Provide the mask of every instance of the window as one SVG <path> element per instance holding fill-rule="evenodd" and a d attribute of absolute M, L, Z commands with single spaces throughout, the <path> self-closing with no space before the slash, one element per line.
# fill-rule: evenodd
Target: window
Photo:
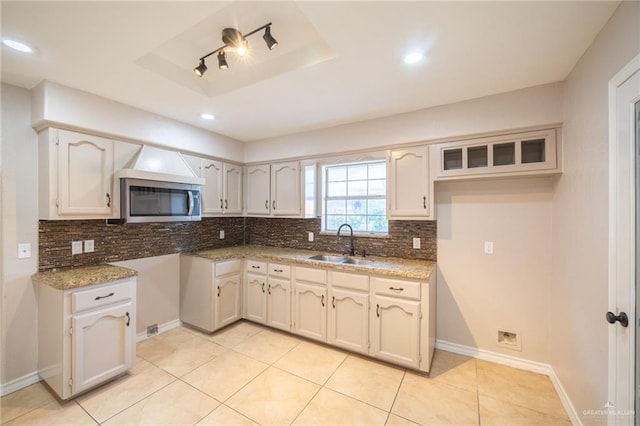
<path fill-rule="evenodd" d="M 377 161 L 364 163 L 344 164 L 332 166 L 324 166 L 323 171 L 323 231 L 336 231 L 342 223 L 349 223 L 355 232 L 387 234 L 388 230 L 388 221 L 386 215 L 386 161 Z"/>

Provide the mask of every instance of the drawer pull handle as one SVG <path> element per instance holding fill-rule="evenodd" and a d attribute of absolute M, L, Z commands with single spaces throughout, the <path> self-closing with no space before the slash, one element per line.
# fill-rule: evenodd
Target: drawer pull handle
<path fill-rule="evenodd" d="M 107 295 L 105 296 L 99 296 L 95 297 L 94 301 L 95 299 L 96 301 L 102 299 L 114 296 L 116 294 L 112 292 Z"/>
<path fill-rule="evenodd" d="M 378 303 L 376 306 L 376 313 L 377 317 L 380 317 L 380 307 Z"/>
<path fill-rule="evenodd" d="M 260 269 L 260 266 L 252 265 L 252 269 Z"/>
<path fill-rule="evenodd" d="M 217 295 L 219 298 L 221 293 L 220 286 L 217 286 Z"/>
<path fill-rule="evenodd" d="M 130 325 L 130 318 L 131 320 L 129 312 L 126 312 L 127 321 L 126 326 L 129 327 Z"/>
<path fill-rule="evenodd" d="M 404 290 L 402 287 L 396 288 L 391 286 L 390 288 L 389 286 L 389 290 L 396 291 L 396 292 L 400 292 Z"/>
<path fill-rule="evenodd" d="M 281 269 L 274 269 L 274 272 L 281 273 L 284 271 Z"/>
<path fill-rule="evenodd" d="M 321 302 L 323 308 L 325 305 L 325 296 L 324 293 L 321 297 Z"/>
<path fill-rule="evenodd" d="M 271 295 L 271 286 L 269 283 L 268 288 L 268 294 Z"/>
<path fill-rule="evenodd" d="M 335 304 L 335 296 L 332 296 L 332 306 L 335 310 L 336 305 Z"/>
<path fill-rule="evenodd" d="M 262 290 L 264 294 L 265 292 L 265 284 L 263 281 L 262 286 Z"/>

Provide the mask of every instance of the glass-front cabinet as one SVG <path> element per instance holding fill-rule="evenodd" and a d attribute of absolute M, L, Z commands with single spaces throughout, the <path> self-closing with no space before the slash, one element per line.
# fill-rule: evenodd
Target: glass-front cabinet
<path fill-rule="evenodd" d="M 556 129 L 542 130 L 522 133 L 431 145 L 433 159 L 439 163 L 435 169 L 436 179 L 443 179 L 468 176 L 488 175 L 502 173 L 512 173 L 525 172 L 529 174 L 533 172 L 547 173 L 559 171 L 559 145 L 556 139 Z"/>

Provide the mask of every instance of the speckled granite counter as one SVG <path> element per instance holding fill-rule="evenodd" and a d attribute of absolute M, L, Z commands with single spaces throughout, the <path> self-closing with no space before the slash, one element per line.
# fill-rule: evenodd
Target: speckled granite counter
<path fill-rule="evenodd" d="M 106 264 L 101 265 L 73 268 L 67 268 L 55 269 L 37 273 L 31 277 L 35 281 L 60 290 L 65 290 L 78 288 L 90 285 L 111 282 L 135 276 L 139 273 L 132 269 Z"/>
<path fill-rule="evenodd" d="M 283 248 L 250 245 L 203 251 L 192 253 L 183 253 L 183 255 L 192 255 L 218 261 L 234 258 L 251 258 L 293 263 L 310 266 L 330 268 L 347 271 L 381 275 L 395 276 L 401 278 L 427 280 L 435 270 L 436 263 L 424 260 L 412 260 L 397 258 L 371 256 L 366 258 L 367 263 L 356 265 L 313 260 L 309 259 L 310 256 L 321 254 L 334 255 L 336 253 L 327 253 L 312 251 Z"/>

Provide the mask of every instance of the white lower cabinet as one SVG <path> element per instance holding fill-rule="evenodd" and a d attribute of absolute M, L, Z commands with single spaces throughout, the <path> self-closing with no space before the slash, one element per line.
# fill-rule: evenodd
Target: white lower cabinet
<path fill-rule="evenodd" d="M 291 295 L 290 297 L 291 284 L 290 280 L 273 278 L 268 277 L 267 306 L 267 325 L 284 330 L 290 331 L 291 319 Z"/>
<path fill-rule="evenodd" d="M 133 367 L 135 356 L 136 278 L 129 279 L 70 290 L 60 290 L 40 283 L 38 303 L 39 312 L 38 325 L 39 344 L 38 353 L 39 374 L 58 395 L 62 399 L 67 399 L 121 374 Z"/>
<path fill-rule="evenodd" d="M 368 354 L 369 350 L 369 276 L 334 271 L 330 271 L 329 305 L 328 326 L 328 343 L 358 353 Z"/>
<path fill-rule="evenodd" d="M 262 275 L 251 273 L 247 273 L 244 288 L 245 295 L 244 318 L 259 323 L 266 323 L 267 319 L 267 296 L 266 298 L 267 279 L 266 275 Z"/>
<path fill-rule="evenodd" d="M 374 311 L 371 316 L 372 320 L 372 342 L 371 355 L 385 360 L 415 368 L 419 367 L 419 337 L 420 315 L 420 302 L 406 300 L 378 295 L 374 295 L 373 301 Z"/>
<path fill-rule="evenodd" d="M 328 300 L 327 287 L 327 272 L 324 270 L 301 267 L 295 267 L 294 301 L 293 303 L 294 309 L 293 332 L 312 339 L 323 341 L 327 341 L 327 304 Z"/>
<path fill-rule="evenodd" d="M 240 319 L 241 315 L 241 279 L 240 274 L 242 261 L 237 259 L 228 260 L 217 262 L 207 259 L 183 254 L 180 258 L 180 318 L 183 322 L 209 332 L 216 330 Z"/>

